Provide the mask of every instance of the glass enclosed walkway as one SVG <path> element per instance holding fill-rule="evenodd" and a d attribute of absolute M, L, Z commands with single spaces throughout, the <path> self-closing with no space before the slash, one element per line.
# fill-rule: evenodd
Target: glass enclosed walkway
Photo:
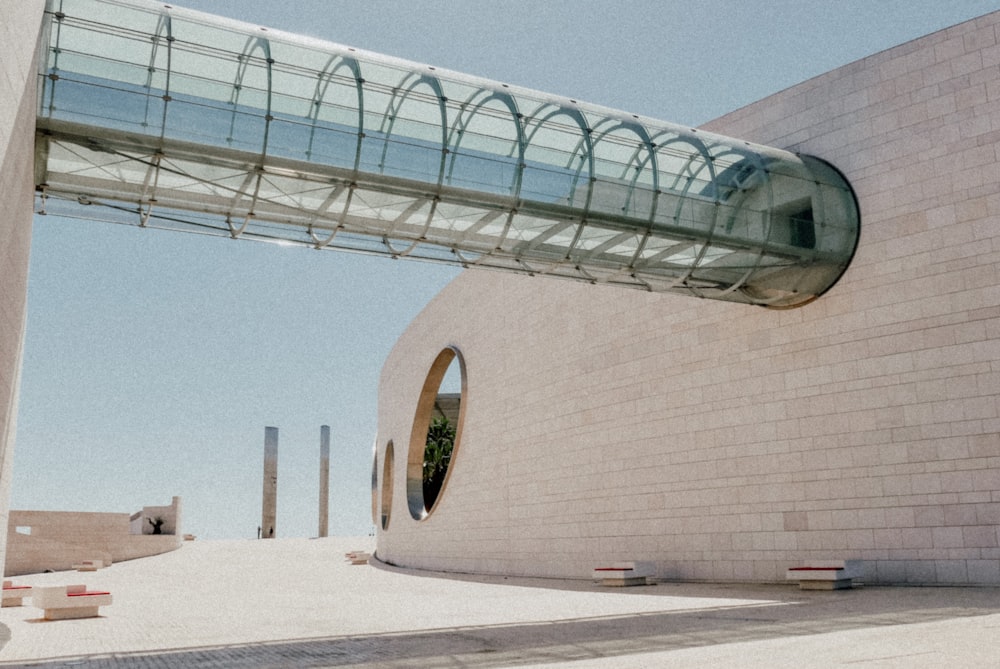
<path fill-rule="evenodd" d="M 566 99 L 168 6 L 131 0 L 49 0 L 37 122 L 38 212 L 508 270 L 779 307 L 804 304 L 830 287 L 845 270 L 857 243 L 859 220 L 854 194 L 839 172 L 823 161 Z"/>

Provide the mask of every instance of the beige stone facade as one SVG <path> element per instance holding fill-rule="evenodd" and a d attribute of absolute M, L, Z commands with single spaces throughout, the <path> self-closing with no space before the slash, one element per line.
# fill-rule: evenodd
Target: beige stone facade
<path fill-rule="evenodd" d="M 44 5 L 44 0 L 21 0 L 0 4 L 0 42 L 5 53 L 0 61 L 0 209 L 3 213 L 0 217 L 0 293 L 0 565 L 3 561 L 8 511 L 19 380 L 24 333 L 28 264 L 33 206 L 34 181 L 32 172 L 34 145 L 36 68 L 34 59 Z"/>
<path fill-rule="evenodd" d="M 862 212 L 861 241 L 852 265 L 832 291 L 806 307 L 783 311 L 470 270 L 444 290 L 409 327 L 385 364 L 380 389 L 376 472 L 382 473 L 386 445 L 394 443 L 391 482 L 380 476 L 373 499 L 382 504 L 391 484 L 390 523 L 377 535 L 378 557 L 401 565 L 460 571 L 584 578 L 600 563 L 622 560 L 652 561 L 659 578 L 781 582 L 786 568 L 810 559 L 862 559 L 866 582 L 1000 585 L 1000 13 L 994 13 L 877 54 L 769 97 L 709 124 L 712 131 L 819 156 L 836 165 L 853 184 Z M 422 445 L 411 433 L 424 380 L 441 349 L 459 350 L 466 369 L 462 428 L 447 483 L 432 513 L 420 521 L 407 508 L 407 462 Z"/>

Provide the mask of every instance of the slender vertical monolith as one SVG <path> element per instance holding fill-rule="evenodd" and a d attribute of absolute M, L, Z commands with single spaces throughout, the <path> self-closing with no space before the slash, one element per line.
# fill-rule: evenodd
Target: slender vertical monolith
<path fill-rule="evenodd" d="M 275 538 L 277 487 L 278 430 L 278 428 L 274 427 L 265 427 L 265 444 L 262 505 L 261 538 Z"/>
<path fill-rule="evenodd" d="M 320 459 L 319 511 L 319 518 L 318 537 L 328 537 L 329 478 L 330 434 L 330 426 L 322 425 L 321 430 Z"/>

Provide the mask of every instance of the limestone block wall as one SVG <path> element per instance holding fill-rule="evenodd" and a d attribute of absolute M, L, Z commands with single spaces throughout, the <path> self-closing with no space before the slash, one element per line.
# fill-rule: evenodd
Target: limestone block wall
<path fill-rule="evenodd" d="M 856 190 L 862 213 L 861 243 L 851 267 L 831 291 L 807 307 L 781 311 L 469 270 L 444 290 L 412 323 L 385 363 L 380 388 L 375 505 L 390 520 L 377 536 L 378 557 L 401 565 L 458 571 L 587 578 L 592 567 L 617 559 L 652 560 L 660 578 L 725 581 L 782 581 L 785 568 L 815 557 L 864 559 L 866 581 L 882 583 L 1000 584 L 1000 31 L 998 12 L 886 51 L 803 83 L 717 120 L 709 130 L 824 157 L 843 171 Z M 417 401 L 430 365 L 446 345 L 460 350 L 467 369 L 464 423 L 446 487 L 428 518 L 415 520 L 407 509 L 407 461 Z M 395 453 L 388 476 L 382 475 L 388 443 Z"/>
<path fill-rule="evenodd" d="M 2 548 L 6 543 L 2 534 L 7 526 L 18 391 L 24 332 L 28 264 L 34 191 L 33 164 L 35 109 L 35 55 L 45 0 L 20 0 L 0 3 L 0 42 L 3 52 L 0 62 L 0 212 L 0 299 L 0 565 L 3 561 Z"/>
<path fill-rule="evenodd" d="M 9 518 L 5 574 L 13 575 L 67 570 L 83 560 L 95 559 L 116 562 L 159 554 L 179 548 L 182 542 L 179 535 L 153 535 L 130 532 L 130 515 L 126 513 L 61 512 L 47 511 L 11 510 Z"/>

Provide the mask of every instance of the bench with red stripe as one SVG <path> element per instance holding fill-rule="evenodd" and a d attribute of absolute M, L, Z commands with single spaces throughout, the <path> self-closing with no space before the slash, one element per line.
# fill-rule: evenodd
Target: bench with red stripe
<path fill-rule="evenodd" d="M 99 607 L 113 604 L 111 592 L 95 590 L 89 590 L 83 585 L 70 585 L 68 586 L 54 586 L 34 587 L 32 595 L 32 604 L 36 607 L 44 610 L 44 620 L 53 620 L 95 617 L 99 616 Z"/>
<path fill-rule="evenodd" d="M 801 590 L 824 590 L 847 589 L 853 587 L 853 579 L 862 577 L 862 560 L 832 560 L 830 561 L 813 561 L 802 566 L 789 568 L 786 572 L 786 580 L 797 580 Z"/>
<path fill-rule="evenodd" d="M 607 566 L 594 568 L 592 574 L 594 580 L 605 586 L 622 586 L 645 585 L 648 578 L 654 575 L 653 563 L 645 562 L 619 562 Z"/>
<path fill-rule="evenodd" d="M 32 586 L 19 585 L 15 585 L 9 580 L 4 580 L 2 587 L 2 607 L 13 607 L 22 606 L 22 602 L 23 598 L 31 596 L 32 590 Z"/>

